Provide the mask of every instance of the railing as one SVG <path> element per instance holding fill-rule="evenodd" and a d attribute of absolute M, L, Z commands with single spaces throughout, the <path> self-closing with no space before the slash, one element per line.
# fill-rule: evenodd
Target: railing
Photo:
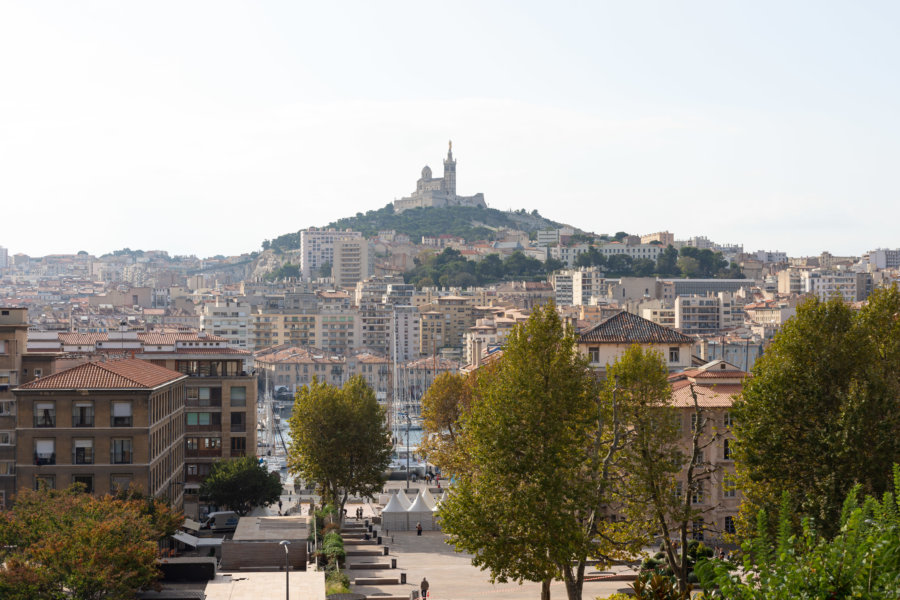
<path fill-rule="evenodd" d="M 220 447 L 215 449 L 201 450 L 200 449 L 194 450 L 189 449 L 185 451 L 185 456 L 190 457 L 222 457 L 222 451 Z"/>
<path fill-rule="evenodd" d="M 111 464 L 132 464 L 132 451 L 123 451 L 121 452 L 113 453 L 111 456 Z"/>
<path fill-rule="evenodd" d="M 247 428 L 246 427 L 246 423 L 233 423 L 232 422 L 230 431 L 233 433 L 238 432 L 246 432 Z"/>
<path fill-rule="evenodd" d="M 74 427 L 94 427 L 94 416 L 82 418 L 77 416 L 73 416 L 72 425 Z"/>
<path fill-rule="evenodd" d="M 55 415 L 45 415 L 41 416 L 34 416 L 34 428 L 45 427 L 56 427 L 56 419 Z"/>

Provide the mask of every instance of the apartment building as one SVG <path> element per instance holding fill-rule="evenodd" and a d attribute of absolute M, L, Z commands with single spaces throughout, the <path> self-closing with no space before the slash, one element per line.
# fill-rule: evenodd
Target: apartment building
<path fill-rule="evenodd" d="M 742 312 L 736 307 L 732 295 L 727 293 L 702 296 L 694 295 L 677 297 L 674 304 L 675 328 L 687 335 L 706 335 L 715 334 L 721 330 L 742 324 Z"/>
<path fill-rule="evenodd" d="M 662 326 L 636 315 L 626 312 L 621 312 L 592 327 L 579 333 L 577 339 L 577 345 L 580 353 L 589 358 L 591 367 L 601 374 L 605 373 L 606 365 L 614 363 L 631 346 L 637 344 L 648 350 L 655 351 L 663 357 L 670 372 L 680 371 L 691 366 L 691 355 L 694 339 L 677 331 Z"/>
<path fill-rule="evenodd" d="M 664 248 L 675 244 L 675 235 L 667 231 L 654 233 L 643 235 L 640 238 L 641 244 L 649 244 L 656 242 Z"/>
<path fill-rule="evenodd" d="M 549 254 L 551 258 L 560 261 L 568 267 L 574 267 L 576 259 L 580 254 L 588 252 L 590 245 L 585 243 L 568 246 L 562 245 L 553 246 L 549 250 Z"/>
<path fill-rule="evenodd" d="M 319 318 L 318 309 L 307 310 L 300 312 L 292 312 L 286 309 L 282 310 L 261 309 L 251 315 L 250 324 L 250 335 L 249 342 L 253 350 L 257 350 L 283 344 L 315 346 L 318 340 L 317 334 Z"/>
<path fill-rule="evenodd" d="M 416 307 L 409 305 L 394 305 L 392 309 L 391 340 L 391 355 L 396 362 L 406 362 L 419 357 L 420 319 L 420 313 Z"/>
<path fill-rule="evenodd" d="M 549 277 L 554 290 L 555 302 L 558 306 L 573 306 L 588 305 L 606 295 L 607 285 L 603 272 L 594 267 L 586 268 L 562 270 L 554 273 Z"/>
<path fill-rule="evenodd" d="M 421 307 L 421 318 L 419 352 L 423 355 L 430 355 L 443 348 L 462 348 L 464 335 L 467 330 L 474 325 L 476 320 L 474 308 L 472 303 L 473 299 L 462 296 L 445 296 L 437 298 L 434 303 Z"/>
<path fill-rule="evenodd" d="M 668 247 L 661 244 L 645 243 L 633 243 L 609 242 L 600 247 L 600 252 L 608 258 L 612 256 L 621 255 L 625 255 L 635 259 L 641 258 L 656 261 L 660 253 Z"/>
<path fill-rule="evenodd" d="M 802 292 L 816 296 L 819 300 L 826 301 L 836 295 L 840 296 L 845 302 L 853 302 L 857 300 L 857 274 L 853 272 L 817 270 L 801 272 L 800 279 Z"/>
<path fill-rule="evenodd" d="M 250 335 L 251 307 L 248 303 L 234 299 L 218 298 L 213 302 L 207 302 L 202 305 L 200 317 L 200 330 L 225 339 L 230 347 L 246 350 L 250 348 Z"/>
<path fill-rule="evenodd" d="M 370 276 L 371 266 L 369 255 L 369 241 L 361 237 L 342 237 L 334 241 L 334 253 L 332 275 L 336 287 L 340 288 L 353 286 Z"/>
<path fill-rule="evenodd" d="M 177 509 L 184 505 L 185 405 L 186 375 L 142 360 L 123 359 L 103 362 L 89 362 L 24 384 L 14 390 L 17 410 L 16 476 L 18 488 L 39 488 L 61 489 L 75 483 L 82 483 L 89 493 L 102 494 L 132 485 L 157 498 L 167 498 Z"/>
<path fill-rule="evenodd" d="M 363 351 L 346 356 L 333 356 L 317 348 L 283 345 L 257 353 L 253 363 L 260 374 L 260 382 L 266 389 L 271 390 L 283 387 L 293 392 L 310 384 L 314 377 L 320 381 L 340 388 L 352 376 L 361 375 L 375 392 L 380 401 L 385 401 L 391 389 L 392 374 L 390 360 L 386 357 Z"/>
<path fill-rule="evenodd" d="M 331 229 L 319 229 L 311 228 L 300 232 L 300 266 L 301 276 L 305 279 L 320 277 L 322 272 L 322 267 L 327 264 L 333 266 L 335 262 L 335 244 L 341 241 L 363 238 L 361 233 L 348 230 L 342 231 Z"/>

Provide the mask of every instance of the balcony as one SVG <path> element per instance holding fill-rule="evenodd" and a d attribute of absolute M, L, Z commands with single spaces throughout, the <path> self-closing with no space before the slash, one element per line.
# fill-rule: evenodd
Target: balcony
<path fill-rule="evenodd" d="M 218 458 L 222 456 L 222 452 L 221 448 L 217 448 L 213 449 L 207 449 L 203 450 L 199 449 L 188 449 L 184 452 L 186 457 L 211 457 Z"/>

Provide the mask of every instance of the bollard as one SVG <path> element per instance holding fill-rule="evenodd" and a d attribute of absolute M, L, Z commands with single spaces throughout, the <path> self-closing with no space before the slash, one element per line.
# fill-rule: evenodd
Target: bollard
<path fill-rule="evenodd" d="M 369 540 L 370 538 L 369 534 L 365 532 L 363 540 Z"/>
<path fill-rule="evenodd" d="M 400 579 L 400 583 L 402 584 L 406 584 L 406 573 L 404 572 L 405 573 L 401 573 Z"/>
<path fill-rule="evenodd" d="M 385 546 L 383 548 L 383 554 L 384 556 L 388 556 L 389 552 L 389 547 Z"/>
<path fill-rule="evenodd" d="M 395 558 L 391 558 L 391 567 L 392 569 L 396 569 L 397 563 L 397 559 Z"/>
<path fill-rule="evenodd" d="M 382 543 L 382 539 L 379 535 L 379 537 L 377 537 L 377 545 L 381 545 Z"/>
<path fill-rule="evenodd" d="M 370 532 L 372 532 L 373 528 L 374 527 L 370 524 L 367 524 L 367 530 Z"/>
<path fill-rule="evenodd" d="M 369 519 L 365 519 L 364 521 L 364 525 L 368 527 L 370 524 Z"/>

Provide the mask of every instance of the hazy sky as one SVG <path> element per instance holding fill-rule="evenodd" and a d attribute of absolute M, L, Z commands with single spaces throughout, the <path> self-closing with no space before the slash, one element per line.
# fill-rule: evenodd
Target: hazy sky
<path fill-rule="evenodd" d="M 84 250 L 97 254 L 126 246 L 205 256 L 255 250 L 264 239 L 375 208 L 411 192 L 425 163 L 439 176 L 448 139 L 454 140 L 460 194 L 483 192 L 490 207 L 524 209 L 595 232 L 648 233 L 668 228 L 679 238 L 695 235 L 793 254 L 857 254 L 875 247 L 899 247 L 900 210 L 900 4 L 893 2 L 483 2 L 35 2 L 0 2 L 0 246 L 33 255 Z"/>

